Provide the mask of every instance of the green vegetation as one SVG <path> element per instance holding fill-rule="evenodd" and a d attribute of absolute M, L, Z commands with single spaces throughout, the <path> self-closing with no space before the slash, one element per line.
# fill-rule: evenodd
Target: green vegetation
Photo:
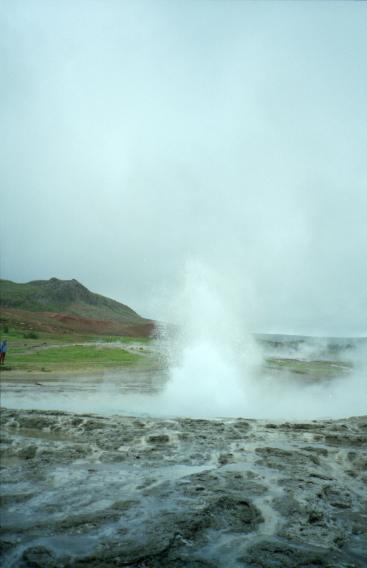
<path fill-rule="evenodd" d="M 119 348 L 102 347 L 94 345 L 70 345 L 66 346 L 35 348 L 36 349 L 26 351 L 19 347 L 9 350 L 7 358 L 7 364 L 11 369 L 44 371 L 65 370 L 77 370 L 95 368 L 99 369 L 109 367 L 107 368 L 136 364 L 144 361 L 144 356 Z"/>
<path fill-rule="evenodd" d="M 35 332 L 31 331 L 23 334 L 23 338 L 28 339 L 38 339 L 39 337 L 39 335 Z"/>
<path fill-rule="evenodd" d="M 105 336 L 86 334 L 23 331 L 15 328 L 9 328 L 5 334 L 4 326 L 0 338 L 8 340 L 9 348 L 6 359 L 6 365 L 0 370 L 19 371 L 64 371 L 112 368 L 130 365 L 150 365 L 152 361 L 149 350 L 149 344 L 152 340 L 146 337 L 137 338 L 116 336 Z"/>
<path fill-rule="evenodd" d="M 18 329 L 10 328 L 8 326 L 4 326 L 0 333 L 0 339 L 15 339 L 15 340 L 19 339 L 24 338 L 24 333 L 23 331 Z"/>
<path fill-rule="evenodd" d="M 6 280 L 0 280 L 0 305 L 4 308 L 8 308 L 29 311 L 64 313 L 75 315 L 81 317 L 115 321 L 126 324 L 141 324 L 146 321 L 128 306 L 90 291 L 76 280 L 60 280 L 55 278 L 46 281 L 40 280 L 27 283 L 16 283 Z"/>
<path fill-rule="evenodd" d="M 309 376 L 316 379 L 321 378 L 327 378 L 339 375 L 344 372 L 348 371 L 351 365 L 347 363 L 339 363 L 332 361 L 317 360 L 315 361 L 304 361 L 295 359 L 281 358 L 268 358 L 266 361 L 268 367 L 274 369 L 287 371 L 298 374 Z"/>
<path fill-rule="evenodd" d="M 94 342 L 110 344 L 114 343 L 130 345 L 131 344 L 139 344 L 147 346 L 152 342 L 152 338 L 148 337 L 136 337 L 113 335 L 100 335 L 85 333 L 65 332 L 61 333 L 37 331 L 25 332 L 16 328 L 9 328 L 6 333 L 4 329 L 0 333 L 0 339 L 8 339 L 12 348 L 17 347 L 32 347 L 36 345 L 63 345 L 73 343 Z"/>

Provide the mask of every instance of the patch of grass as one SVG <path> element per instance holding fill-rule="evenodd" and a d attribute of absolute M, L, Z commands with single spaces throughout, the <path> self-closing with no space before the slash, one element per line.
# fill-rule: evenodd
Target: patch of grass
<path fill-rule="evenodd" d="M 138 343 L 147 344 L 151 343 L 156 340 L 155 339 L 155 338 L 150 336 L 146 337 L 138 337 L 124 336 L 120 336 L 120 337 L 116 339 L 127 343 Z"/>
<path fill-rule="evenodd" d="M 134 337 L 128 336 L 106 335 L 97 336 L 95 335 L 88 335 L 83 338 L 87 341 L 97 341 L 103 343 L 120 343 L 133 344 L 135 343 L 148 344 L 152 341 L 152 337 Z"/>
<path fill-rule="evenodd" d="M 23 338 L 28 339 L 38 339 L 39 337 L 39 335 L 35 332 L 31 331 L 23 334 Z"/>
<path fill-rule="evenodd" d="M 1 331 L 0 336 L 1 340 L 5 338 L 8 339 L 19 339 L 23 338 L 24 334 L 24 331 L 16 329 L 10 328 L 7 326 Z"/>
<path fill-rule="evenodd" d="M 87 346 L 75 345 L 73 346 L 62 346 L 53 348 L 39 349 L 33 352 L 9 351 L 7 359 L 7 364 L 15 369 L 38 370 L 45 368 L 52 370 L 65 369 L 100 368 L 113 367 L 137 364 L 144 359 L 141 355 L 129 352 L 123 349 L 117 348 L 116 349 L 93 346 Z"/>
<path fill-rule="evenodd" d="M 37 339 L 39 341 L 28 341 L 27 345 L 32 346 L 33 343 L 44 343 L 61 345 L 64 344 L 88 342 L 113 343 L 125 343 L 127 344 L 136 343 L 144 345 L 148 344 L 153 340 L 149 337 L 108 336 L 78 333 L 60 333 L 29 330 L 25 332 L 25 331 L 21 329 L 9 328 L 8 333 L 2 332 L 0 336 L 2 340 L 5 336 L 10 342 L 10 347 L 24 345 L 25 334 L 27 335 L 26 339 Z M 29 335 L 35 333 L 37 337 L 34 338 Z"/>
<path fill-rule="evenodd" d="M 296 359 L 278 358 L 269 358 L 265 361 L 270 368 L 281 369 L 294 373 L 310 376 L 317 378 L 337 376 L 347 371 L 352 365 L 345 363 L 339 363 L 332 361 L 314 360 L 316 361 L 304 361 Z"/>

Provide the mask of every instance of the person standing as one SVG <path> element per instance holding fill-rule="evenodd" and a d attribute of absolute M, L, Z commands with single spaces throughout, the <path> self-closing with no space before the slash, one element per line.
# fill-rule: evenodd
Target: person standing
<path fill-rule="evenodd" d="M 7 340 L 5 340 L 1 342 L 0 349 L 0 364 L 4 364 L 5 357 L 8 349 L 7 342 Z"/>

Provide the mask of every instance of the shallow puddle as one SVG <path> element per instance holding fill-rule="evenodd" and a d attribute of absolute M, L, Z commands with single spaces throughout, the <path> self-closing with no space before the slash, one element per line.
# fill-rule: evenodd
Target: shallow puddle
<path fill-rule="evenodd" d="M 2 380 L 2 404 L 9 408 L 48 410 L 58 410 L 79 413 L 91 412 L 110 416 L 115 414 L 143 416 L 183 416 L 201 418 L 230 417 L 243 416 L 247 418 L 274 419 L 311 419 L 340 418 L 365 414 L 367 407 L 366 376 L 361 372 L 351 372 L 338 377 L 314 381 L 307 377 L 268 371 L 264 375 L 245 376 L 235 383 L 226 382 L 223 376 L 223 386 L 210 388 L 210 383 L 187 382 L 183 376 L 178 383 L 169 378 L 168 370 L 119 370 L 103 374 L 75 375 L 65 375 L 6 378 Z"/>

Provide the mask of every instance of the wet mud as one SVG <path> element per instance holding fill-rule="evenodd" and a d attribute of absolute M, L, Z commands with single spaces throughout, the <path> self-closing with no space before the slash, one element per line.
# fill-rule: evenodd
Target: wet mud
<path fill-rule="evenodd" d="M 146 568 L 191 566 L 198 567 L 299 568 L 322 567 L 361 568 L 367 565 L 367 417 L 296 423 L 238 419 L 209 420 L 184 418 L 167 419 L 121 416 L 105 416 L 64 412 L 2 409 L 1 504 L 1 553 L 3 567 L 71 567 L 126 566 Z"/>

